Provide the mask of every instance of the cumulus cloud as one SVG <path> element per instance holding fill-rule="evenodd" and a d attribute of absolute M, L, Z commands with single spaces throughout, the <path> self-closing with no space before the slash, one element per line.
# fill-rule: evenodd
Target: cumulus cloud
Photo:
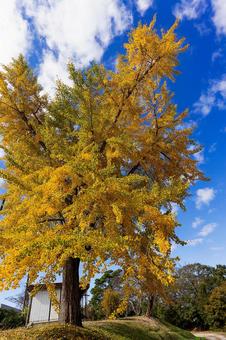
<path fill-rule="evenodd" d="M 192 228 L 194 228 L 194 229 L 203 224 L 204 222 L 204 220 L 199 217 L 196 217 L 192 223 Z"/>
<path fill-rule="evenodd" d="M 217 33 L 220 34 L 226 34 L 226 2 L 223 0 L 212 0 L 212 5 L 214 13 L 212 20 L 216 28 Z"/>
<path fill-rule="evenodd" d="M 199 233 L 198 235 L 202 237 L 206 237 L 207 236 L 214 231 L 217 225 L 216 223 L 211 223 L 207 224 L 204 226 L 203 227 Z"/>
<path fill-rule="evenodd" d="M 182 0 L 176 4 L 173 10 L 173 12 L 174 16 L 178 18 L 183 19 L 185 18 L 189 20 L 194 19 L 196 19 L 204 13 L 207 7 L 207 1 L 205 0 Z"/>
<path fill-rule="evenodd" d="M 140 13 L 142 16 L 146 11 L 147 9 L 152 6 L 153 2 L 153 0 L 136 0 L 136 5 L 137 9 Z"/>
<path fill-rule="evenodd" d="M 221 35 L 222 34 L 226 34 L 226 2 L 223 0 L 181 0 L 173 7 L 173 12 L 174 16 L 183 19 L 192 20 L 197 19 L 203 15 L 206 11 L 210 4 L 213 12 L 212 21 L 215 27 L 217 34 Z M 204 22 L 200 24 L 195 26 L 200 32 L 202 34 L 208 32 L 208 28 Z"/>
<path fill-rule="evenodd" d="M 204 225 L 201 230 L 198 234 L 199 237 L 192 239 L 186 241 L 188 246 L 195 246 L 202 243 L 204 240 L 204 238 L 213 232 L 217 226 L 217 224 L 215 223 L 211 223 Z M 193 221 L 192 227 L 195 228 L 204 222 L 203 220 L 197 217 L 194 222 Z"/>
<path fill-rule="evenodd" d="M 16 57 L 21 53 L 27 55 L 34 52 L 31 48 L 33 48 L 37 42 L 39 45 L 39 58 L 41 62 L 39 66 L 39 79 L 45 90 L 53 92 L 55 84 L 55 80 L 59 78 L 68 83 L 66 66 L 69 60 L 73 60 L 77 67 L 87 66 L 93 60 L 99 62 L 105 50 L 111 42 L 114 37 L 122 33 L 131 26 L 133 20 L 131 10 L 130 4 L 126 5 L 120 0 L 49 0 L 1 0 L 0 23 L 0 63 L 6 64 L 10 61 L 12 57 Z M 139 10 L 143 13 L 152 4 L 152 0 L 134 0 Z"/>
<path fill-rule="evenodd" d="M 57 76 L 66 80 L 66 65 L 69 59 L 73 60 L 77 67 L 86 66 L 94 60 L 99 62 L 106 48 L 110 43 L 114 36 L 118 35 L 125 31 L 132 23 L 132 16 L 129 9 L 120 0 L 99 0 L 95 1 L 89 0 L 48 0 L 38 1 L 22 0 L 22 5 L 27 16 L 31 18 L 37 34 L 45 43 L 45 49 L 43 52 L 43 60 L 40 69 L 40 80 L 42 84 L 49 89 L 53 86 L 53 82 Z"/>
<path fill-rule="evenodd" d="M 225 109 L 226 105 L 226 74 L 223 74 L 221 78 L 217 80 L 214 80 L 210 81 L 210 85 L 207 91 L 203 92 L 200 97 L 198 101 L 194 104 L 194 111 L 200 113 L 204 116 L 207 116 L 215 106 L 217 108 L 220 110 Z"/>
<path fill-rule="evenodd" d="M 21 8 L 17 0 L 1 0 L 0 21 L 0 64 L 8 64 L 12 57 L 17 57 L 21 53 L 26 54 L 30 45 L 31 39 L 31 35 L 29 29 L 28 23 L 23 17 L 21 12 Z"/>
<path fill-rule="evenodd" d="M 70 85 L 70 81 L 68 77 L 67 69 L 67 65 L 68 59 L 63 58 L 62 56 L 56 57 L 53 52 L 49 51 L 45 53 L 44 53 L 42 62 L 39 69 L 39 81 L 43 87 L 45 91 L 46 91 L 50 94 L 54 94 L 56 84 L 56 80 L 59 79 L 65 83 Z"/>
<path fill-rule="evenodd" d="M 216 193 L 214 189 L 212 188 L 210 188 L 206 187 L 208 188 L 198 189 L 196 192 L 196 196 L 195 200 L 196 206 L 199 210 L 203 205 L 209 205 L 209 204 L 214 198 Z"/>

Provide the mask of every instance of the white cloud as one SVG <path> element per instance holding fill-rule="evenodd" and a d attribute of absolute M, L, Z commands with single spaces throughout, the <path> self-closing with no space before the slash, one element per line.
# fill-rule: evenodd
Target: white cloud
<path fill-rule="evenodd" d="M 222 57 L 223 55 L 222 49 L 217 49 L 219 50 L 214 51 L 211 58 L 212 62 L 215 62 L 217 59 Z"/>
<path fill-rule="evenodd" d="M 212 153 L 216 151 L 217 143 L 216 142 L 212 144 L 211 144 L 208 151 L 210 153 Z"/>
<path fill-rule="evenodd" d="M 5 183 L 5 179 L 1 178 L 0 179 L 0 189 L 2 189 L 4 187 Z"/>
<path fill-rule="evenodd" d="M 194 159 L 200 164 L 203 164 L 205 162 L 204 155 L 204 148 L 199 151 L 193 154 Z M 192 151 L 194 151 L 196 147 L 194 145 L 190 145 L 188 149 Z"/>
<path fill-rule="evenodd" d="M 61 79 L 64 83 L 69 84 L 70 82 L 67 71 L 67 58 L 66 60 L 62 57 L 57 58 L 54 54 L 53 52 L 49 51 L 45 53 L 43 57 L 43 61 L 40 66 L 39 73 L 39 81 L 42 85 L 45 91 L 47 91 L 50 95 L 54 93 L 56 84 L 55 83 L 57 79 Z"/>
<path fill-rule="evenodd" d="M 211 28 L 209 24 L 208 25 L 204 22 L 197 22 L 193 24 L 195 25 L 194 26 L 198 31 L 201 36 L 203 36 L 207 35 L 211 32 Z"/>
<path fill-rule="evenodd" d="M 226 74 L 224 74 L 221 79 L 213 81 L 212 86 L 211 85 L 212 92 L 217 93 L 219 92 L 224 99 L 226 99 Z"/>
<path fill-rule="evenodd" d="M 139 14 L 143 15 L 147 9 L 153 5 L 153 0 L 136 0 L 136 4 L 137 10 L 141 13 Z"/>
<path fill-rule="evenodd" d="M 192 223 L 192 228 L 194 228 L 194 229 L 198 227 L 199 226 L 204 223 L 204 220 L 198 217 L 196 217 L 194 221 Z"/>
<path fill-rule="evenodd" d="M 176 245 L 176 243 L 172 241 L 171 248 L 171 252 L 175 251 L 177 249 L 178 245 L 177 243 Z"/>
<path fill-rule="evenodd" d="M 195 246 L 202 243 L 203 241 L 203 239 L 201 238 L 196 238 L 194 239 L 188 240 L 186 241 L 188 246 Z"/>
<path fill-rule="evenodd" d="M 214 208 L 210 208 L 208 211 L 209 214 L 213 213 L 216 209 Z"/>
<path fill-rule="evenodd" d="M 217 224 L 215 223 L 211 223 L 204 225 L 201 230 L 198 234 L 198 236 L 201 236 L 194 239 L 188 240 L 186 241 L 188 246 L 195 246 L 202 243 L 205 237 L 207 236 L 214 231 L 217 226 Z M 199 225 L 203 223 L 204 221 L 197 217 L 193 223 L 193 228 L 195 228 Z"/>
<path fill-rule="evenodd" d="M 198 18 L 200 16 L 204 13 L 207 7 L 207 1 L 205 0 L 182 0 L 176 4 L 173 10 L 173 12 L 174 16 L 178 18 L 183 19 L 185 18 L 189 20 Z"/>
<path fill-rule="evenodd" d="M 210 250 L 215 251 L 220 251 L 225 249 L 226 248 L 219 246 L 215 246 L 217 247 L 210 247 Z"/>
<path fill-rule="evenodd" d="M 194 111 L 200 113 L 204 116 L 207 116 L 211 111 L 214 107 L 216 107 L 220 110 L 225 109 L 226 105 L 226 74 L 222 74 L 224 75 L 220 79 L 211 81 L 209 87 L 206 92 L 202 93 L 199 99 L 194 105 Z"/>
<path fill-rule="evenodd" d="M 173 213 L 176 215 L 177 215 L 180 209 L 179 205 L 173 202 L 172 204 L 171 202 L 172 212 Z"/>
<path fill-rule="evenodd" d="M 5 156 L 5 152 L 1 147 L 0 149 L 0 158 L 3 158 Z"/>
<path fill-rule="evenodd" d="M 216 223 L 211 223 L 207 224 L 204 226 L 203 227 L 199 233 L 198 235 L 202 237 L 206 237 L 208 235 L 213 232 L 217 225 Z"/>
<path fill-rule="evenodd" d="M 208 188 L 198 189 L 196 192 L 196 196 L 195 200 L 196 206 L 199 210 L 202 206 L 203 205 L 209 205 L 210 202 L 214 199 L 216 191 L 212 188 L 210 188 L 206 187 Z"/>
<path fill-rule="evenodd" d="M 207 9 L 209 4 L 211 4 L 213 13 L 212 21 L 216 29 L 217 34 L 226 34 L 226 1 L 224 0 L 180 0 L 175 6 L 173 10 L 174 16 L 183 19 L 192 20 L 197 19 L 205 13 Z M 205 34 L 209 32 L 207 25 L 203 22 L 195 25 L 198 30 L 199 30 L 201 34 Z"/>
<path fill-rule="evenodd" d="M 29 30 L 27 21 L 23 18 L 21 13 L 21 9 L 19 5 L 19 1 L 15 0 L 1 0 L 0 21 L 0 63 L 5 64 L 9 63 L 12 57 L 17 57 L 21 53 L 26 54 L 30 45 L 30 38 L 31 38 Z"/>
<path fill-rule="evenodd" d="M 199 112 L 200 113 L 204 116 L 208 115 L 214 106 L 215 102 L 215 94 L 208 95 L 206 94 L 202 94 L 197 102 L 194 104 L 195 112 Z"/>
<path fill-rule="evenodd" d="M 46 0 L 38 1 L 22 0 L 25 12 L 32 20 L 35 28 L 40 38 L 44 39 L 46 45 L 46 49 L 43 53 L 43 61 L 40 67 L 40 80 L 42 84 L 48 88 L 52 88 L 57 75 L 61 78 L 66 79 L 66 65 L 69 59 L 73 60 L 77 67 L 86 66 L 93 60 L 100 61 L 102 55 L 114 36 L 118 35 L 125 31 L 132 23 L 132 17 L 129 9 L 119 0 L 57 0 Z"/>
<path fill-rule="evenodd" d="M 226 1 L 224 0 L 212 0 L 212 5 L 214 13 L 212 20 L 216 28 L 217 33 L 220 34 L 226 34 Z"/>
<path fill-rule="evenodd" d="M 203 164 L 205 160 L 204 157 L 204 151 L 203 149 L 193 155 L 195 159 L 199 164 Z"/>
<path fill-rule="evenodd" d="M 180 210 L 180 206 L 176 203 L 172 202 L 170 202 L 171 210 L 170 210 L 173 214 L 177 215 Z M 169 209 L 164 208 L 166 207 L 161 207 L 161 213 L 164 214 L 169 211 L 167 210 Z"/>

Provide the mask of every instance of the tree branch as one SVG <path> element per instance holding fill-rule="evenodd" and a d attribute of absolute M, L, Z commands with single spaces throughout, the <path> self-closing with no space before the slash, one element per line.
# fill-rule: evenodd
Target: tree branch
<path fill-rule="evenodd" d="M 144 73 L 140 76 L 140 71 L 138 74 L 136 78 L 135 83 L 130 89 L 129 88 L 127 94 L 123 99 L 123 101 L 120 106 L 116 115 L 113 123 L 111 127 L 111 129 L 113 125 L 116 124 L 122 112 L 126 102 L 133 93 L 136 88 L 140 82 L 144 79 L 149 72 L 154 66 L 162 57 L 163 56 L 159 56 L 159 57 L 153 60 L 149 63 L 149 68 L 148 66 Z M 102 154 L 106 146 L 106 141 L 103 141 L 101 147 L 100 146 L 100 151 Z M 117 106 L 119 106 L 118 103 Z"/>
<path fill-rule="evenodd" d="M 37 223 L 39 223 L 39 224 L 47 222 L 61 222 L 61 223 L 65 221 L 64 218 L 50 218 L 43 220 Z"/>
<path fill-rule="evenodd" d="M 162 155 L 170 161 L 171 161 L 171 158 L 164 153 L 165 152 L 160 151 L 161 156 Z"/>
<path fill-rule="evenodd" d="M 0 103 L 4 104 L 5 105 L 15 111 L 19 114 L 22 120 L 23 120 L 31 134 L 31 135 L 35 137 L 37 134 L 37 133 L 33 127 L 30 123 L 24 111 L 19 110 L 18 108 L 11 105 L 2 101 Z M 48 152 L 48 150 L 44 142 L 42 141 L 38 141 L 39 145 L 42 147 L 45 152 Z M 36 114 L 40 108 L 40 106 L 33 114 L 36 116 Z M 38 118 L 38 117 L 35 118 L 39 119 Z"/>
<path fill-rule="evenodd" d="M 127 175 L 127 176 L 134 173 L 139 167 L 141 165 L 140 162 L 140 160 L 138 163 L 131 168 Z"/>
<path fill-rule="evenodd" d="M 0 211 L 2 211 L 4 207 L 5 201 L 5 199 L 3 199 L 0 207 Z"/>
<path fill-rule="evenodd" d="M 138 85 L 146 76 L 149 72 L 154 66 L 161 58 L 161 56 L 159 56 L 159 57 L 151 61 L 150 64 L 142 75 L 140 77 L 140 73 L 138 73 L 138 75 L 136 78 L 135 84 L 129 89 L 128 90 L 127 94 L 123 100 L 123 101 L 118 111 L 114 120 L 114 124 L 117 123 L 119 117 L 125 105 L 126 100 L 128 100 L 130 96 L 131 96 Z"/>

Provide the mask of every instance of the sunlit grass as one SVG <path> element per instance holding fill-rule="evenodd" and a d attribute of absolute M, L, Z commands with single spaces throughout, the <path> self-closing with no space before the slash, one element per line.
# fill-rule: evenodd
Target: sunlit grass
<path fill-rule="evenodd" d="M 84 322 L 84 327 L 80 328 L 72 326 L 59 324 L 60 323 L 36 325 L 28 328 L 19 328 L 0 332 L 0 340 L 14 340 L 12 339 L 25 340 L 33 339 L 37 340 L 62 339 L 68 340 L 75 339 L 100 340 L 106 339 L 113 340 L 125 340 L 130 339 L 134 340 L 163 339 L 171 340 L 190 339 L 196 339 L 191 333 L 168 324 L 163 324 L 156 320 L 143 317 L 134 317 L 132 318 L 126 318 L 118 320 L 109 320 L 88 322 Z"/>

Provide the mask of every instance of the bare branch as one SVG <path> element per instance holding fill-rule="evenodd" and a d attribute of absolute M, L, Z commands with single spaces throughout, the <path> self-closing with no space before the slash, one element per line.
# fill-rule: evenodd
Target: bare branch
<path fill-rule="evenodd" d="M 39 222 L 39 224 L 47 222 L 64 222 L 65 221 L 64 218 L 50 218 L 43 220 Z"/>
<path fill-rule="evenodd" d="M 139 167 L 141 165 L 140 162 L 140 160 L 138 163 L 131 168 L 127 175 L 133 174 Z"/>

